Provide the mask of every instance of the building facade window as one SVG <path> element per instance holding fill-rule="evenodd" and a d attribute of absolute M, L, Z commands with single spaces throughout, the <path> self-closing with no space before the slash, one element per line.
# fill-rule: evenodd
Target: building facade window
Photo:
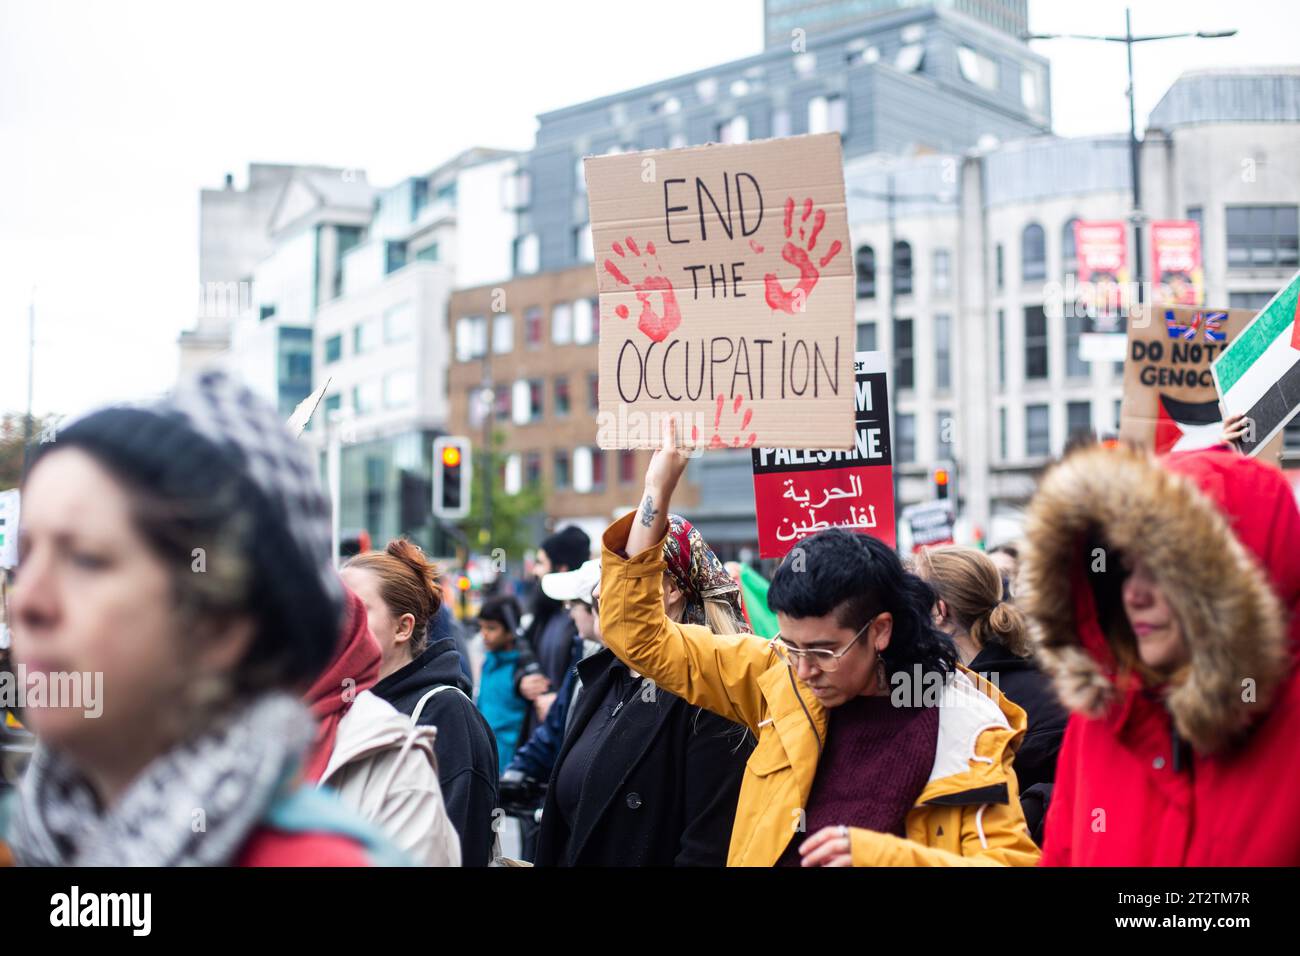
<path fill-rule="evenodd" d="M 914 387 L 913 323 L 912 319 L 897 319 L 894 324 L 895 383 L 897 389 L 910 389 Z"/>
<path fill-rule="evenodd" d="M 379 325 L 375 317 L 369 317 L 360 321 L 353 329 L 353 355 L 362 355 L 374 350 L 379 345 Z"/>
<path fill-rule="evenodd" d="M 498 385 L 493 387 L 493 416 L 496 421 L 505 422 L 509 420 L 511 415 L 511 398 L 509 385 Z"/>
<path fill-rule="evenodd" d="M 856 298 L 861 299 L 870 299 L 876 296 L 876 272 L 874 250 L 870 245 L 863 245 L 858 248 L 855 255 L 856 277 Z"/>
<path fill-rule="evenodd" d="M 946 249 L 936 249 L 933 254 L 933 289 L 936 294 L 942 296 L 948 295 L 951 290 L 951 252 Z"/>
<path fill-rule="evenodd" d="M 951 319 L 948 314 L 938 313 L 934 318 L 935 352 L 936 359 L 935 374 L 935 386 L 941 390 L 946 390 L 952 388 L 951 359 Z"/>
<path fill-rule="evenodd" d="M 408 369 L 391 372 L 383 378 L 383 393 L 384 407 L 388 409 L 395 409 L 404 408 L 413 403 L 415 396 L 415 374 L 413 370 Z"/>
<path fill-rule="evenodd" d="M 1225 210 L 1228 269 L 1233 270 L 1260 268 L 1295 268 L 1300 260 L 1300 213 L 1296 205 L 1254 206 L 1227 206 Z"/>
<path fill-rule="evenodd" d="M 954 424 L 951 412 L 942 410 L 936 413 L 936 460 L 941 462 L 953 459 L 953 439 Z"/>
<path fill-rule="evenodd" d="M 539 307 L 529 307 L 524 313 L 525 344 L 529 348 L 540 348 L 544 341 L 543 322 L 543 310 Z"/>
<path fill-rule="evenodd" d="M 571 481 L 571 471 L 570 452 L 566 449 L 558 449 L 553 452 L 554 489 L 559 490 L 569 489 Z"/>
<path fill-rule="evenodd" d="M 1004 249 L 1003 244 L 999 243 L 995 247 L 995 288 L 1000 291 L 1004 288 L 1004 280 L 1005 276 L 1004 267 Z"/>
<path fill-rule="evenodd" d="M 892 270 L 892 289 L 894 295 L 904 295 L 911 294 L 913 289 L 912 250 L 910 243 L 903 241 L 896 241 L 893 247 Z"/>
<path fill-rule="evenodd" d="M 594 260 L 594 248 L 590 223 L 583 223 L 573 229 L 573 254 L 576 261 L 583 262 L 590 262 Z"/>
<path fill-rule="evenodd" d="M 554 414 L 558 417 L 567 417 L 571 410 L 571 400 L 568 376 L 556 377 L 554 384 Z"/>
<path fill-rule="evenodd" d="M 373 381 L 354 386 L 352 392 L 352 406 L 355 413 L 359 414 L 368 414 L 378 410 L 381 396 L 381 387 L 379 382 Z"/>
<path fill-rule="evenodd" d="M 1229 292 L 1229 307 L 1236 309 L 1247 309 L 1254 312 L 1260 311 L 1274 296 L 1276 292 Z"/>
<path fill-rule="evenodd" d="M 385 245 L 385 273 L 388 274 L 396 271 L 407 264 L 407 246 L 405 242 L 399 242 L 387 241 Z"/>
<path fill-rule="evenodd" d="M 1046 317 L 1043 306 L 1029 306 L 1024 308 L 1024 351 L 1025 359 L 1024 376 L 1026 380 L 1042 380 L 1048 377 L 1049 362 L 1048 357 L 1048 334 Z"/>
<path fill-rule="evenodd" d="M 523 475 L 526 486 L 532 488 L 539 487 L 542 481 L 542 456 L 540 452 L 534 451 L 527 451 L 523 457 Z"/>
<path fill-rule="evenodd" d="M 1065 318 L 1066 340 L 1066 375 L 1071 378 L 1087 378 L 1090 373 L 1090 364 L 1084 360 L 1081 354 L 1081 336 L 1084 330 L 1084 319 L 1083 315 L 1067 314 Z"/>
<path fill-rule="evenodd" d="M 604 489 L 606 484 L 606 455 L 603 449 L 594 446 L 590 448 L 591 464 L 591 491 L 600 491 Z"/>
<path fill-rule="evenodd" d="M 324 363 L 329 364 L 340 360 L 342 356 L 342 334 L 336 334 L 324 340 Z"/>
<path fill-rule="evenodd" d="M 571 303 L 556 303 L 552 309 L 552 345 L 566 345 L 571 343 L 573 339 L 573 309 Z"/>
<path fill-rule="evenodd" d="M 384 339 L 386 344 L 395 344 L 410 340 L 414 334 L 414 310 L 411 302 L 405 302 L 391 307 L 384 312 L 383 317 Z"/>
<path fill-rule="evenodd" d="M 583 298 L 574 301 L 572 305 L 573 321 L 573 343 L 579 345 L 589 345 L 596 341 L 598 330 L 595 319 L 596 309 L 591 299 Z"/>
<path fill-rule="evenodd" d="M 997 368 L 997 382 L 1000 387 L 1005 387 L 1006 383 L 1006 333 L 1005 310 L 997 309 L 996 330 Z"/>
<path fill-rule="evenodd" d="M 898 437 L 897 446 L 898 458 L 899 463 L 914 463 L 916 459 L 916 441 L 915 416 L 909 413 L 897 415 Z"/>
<path fill-rule="evenodd" d="M 999 452 L 1000 460 L 1005 461 L 1008 457 L 1008 422 L 1007 409 L 1004 407 L 999 409 L 998 415 L 999 425 Z"/>
<path fill-rule="evenodd" d="M 494 354 L 509 354 L 513 349 L 513 316 L 509 313 L 494 313 L 492 321 L 492 347 Z"/>
<path fill-rule="evenodd" d="M 487 352 L 487 326 L 483 316 L 466 316 L 458 319 L 456 324 L 455 345 L 457 360 L 462 362 L 482 358 Z"/>
<path fill-rule="evenodd" d="M 1022 280 L 1026 282 L 1043 280 L 1046 275 L 1046 259 L 1045 234 L 1042 226 L 1036 223 L 1030 223 L 1022 230 L 1021 250 Z"/>
<path fill-rule="evenodd" d="M 513 252 L 514 273 L 524 275 L 536 273 L 539 267 L 539 240 L 537 234 L 529 234 L 514 239 Z"/>
<path fill-rule="evenodd" d="M 856 336 L 856 351 L 875 351 L 877 347 L 877 326 L 874 321 L 858 322 Z"/>
<path fill-rule="evenodd" d="M 1050 418 L 1049 407 L 1045 403 L 1026 406 L 1026 455 L 1032 457 L 1044 456 L 1049 455 L 1051 450 L 1050 433 Z"/>
<path fill-rule="evenodd" d="M 599 377 L 597 373 L 589 373 L 587 376 L 587 403 L 589 412 L 595 414 L 599 412 Z"/>
<path fill-rule="evenodd" d="M 1089 440 L 1093 437 L 1092 410 L 1091 401 L 1073 401 L 1067 403 L 1067 441 Z"/>
<path fill-rule="evenodd" d="M 847 124 L 847 110 L 844 98 L 838 94 L 829 96 L 814 96 L 808 102 L 808 130 L 809 134 L 832 132 L 845 133 Z"/>
<path fill-rule="evenodd" d="M 544 384 L 542 380 L 528 380 L 528 422 L 537 422 L 542 419 L 544 412 L 544 400 L 543 396 Z"/>
<path fill-rule="evenodd" d="M 1077 278 L 1078 262 L 1075 235 L 1075 225 L 1078 218 L 1071 218 L 1063 225 L 1061 234 L 1062 264 L 1063 281 L 1067 281 L 1072 278 Z"/>
<path fill-rule="evenodd" d="M 638 470 L 636 466 L 636 454 L 634 450 L 628 449 L 621 449 L 618 456 L 619 484 L 630 485 L 637 481 L 638 475 Z"/>

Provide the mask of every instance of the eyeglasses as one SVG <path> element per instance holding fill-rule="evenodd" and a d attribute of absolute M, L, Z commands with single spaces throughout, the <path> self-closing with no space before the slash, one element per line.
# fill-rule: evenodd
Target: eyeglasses
<path fill-rule="evenodd" d="M 786 659 L 789 666 L 796 667 L 800 660 L 806 661 L 823 672 L 830 673 L 838 669 L 841 660 L 880 614 L 877 614 L 867 621 L 844 647 L 837 652 L 824 649 L 803 649 L 792 647 L 778 633 L 771 642 Z"/>

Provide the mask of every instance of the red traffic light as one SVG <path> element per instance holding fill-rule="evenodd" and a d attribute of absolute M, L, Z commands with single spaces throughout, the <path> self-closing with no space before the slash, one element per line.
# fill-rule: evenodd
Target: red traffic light
<path fill-rule="evenodd" d="M 934 480 L 936 485 L 942 487 L 947 486 L 949 482 L 949 472 L 945 469 L 937 469 L 934 474 Z"/>

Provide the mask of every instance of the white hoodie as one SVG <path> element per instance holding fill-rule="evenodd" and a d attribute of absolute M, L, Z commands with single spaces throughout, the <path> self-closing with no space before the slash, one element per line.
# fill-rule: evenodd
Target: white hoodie
<path fill-rule="evenodd" d="M 432 866 L 460 866 L 461 860 L 459 838 L 447 814 L 437 776 L 434 748 L 435 729 L 428 726 L 418 727 L 386 701 L 363 690 L 339 722 L 334 749 L 318 785 L 336 790 L 341 800 L 381 829 L 394 845 L 422 864 Z"/>

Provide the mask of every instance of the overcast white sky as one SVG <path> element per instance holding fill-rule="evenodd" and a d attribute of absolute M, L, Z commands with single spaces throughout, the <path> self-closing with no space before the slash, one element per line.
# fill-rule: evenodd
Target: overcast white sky
<path fill-rule="evenodd" d="M 429 168 L 471 144 L 528 149 L 538 113 L 755 53 L 762 49 L 762 0 L 665 0 L 619 4 L 607 0 L 438 2 L 241 0 L 158 2 L 66 0 L 0 0 L 0 410 L 22 410 L 26 393 L 27 308 L 34 288 L 37 311 L 35 408 L 68 414 L 102 402 L 162 391 L 175 380 L 177 333 L 193 324 L 197 286 L 198 189 L 218 186 L 227 170 L 243 182 L 249 161 L 316 163 L 364 169 L 381 186 Z M 1139 123 L 1182 70 L 1208 66 L 1294 63 L 1300 8 L 1293 0 L 1134 0 L 1136 32 L 1238 28 L 1233 39 L 1170 41 L 1138 47 L 1136 64 Z M 1054 40 L 1033 45 L 1051 60 L 1056 131 L 1064 135 L 1123 130 L 1127 124 L 1123 46 Z M 1123 32 L 1123 0 L 1030 0 L 1030 28 L 1044 32 Z"/>

